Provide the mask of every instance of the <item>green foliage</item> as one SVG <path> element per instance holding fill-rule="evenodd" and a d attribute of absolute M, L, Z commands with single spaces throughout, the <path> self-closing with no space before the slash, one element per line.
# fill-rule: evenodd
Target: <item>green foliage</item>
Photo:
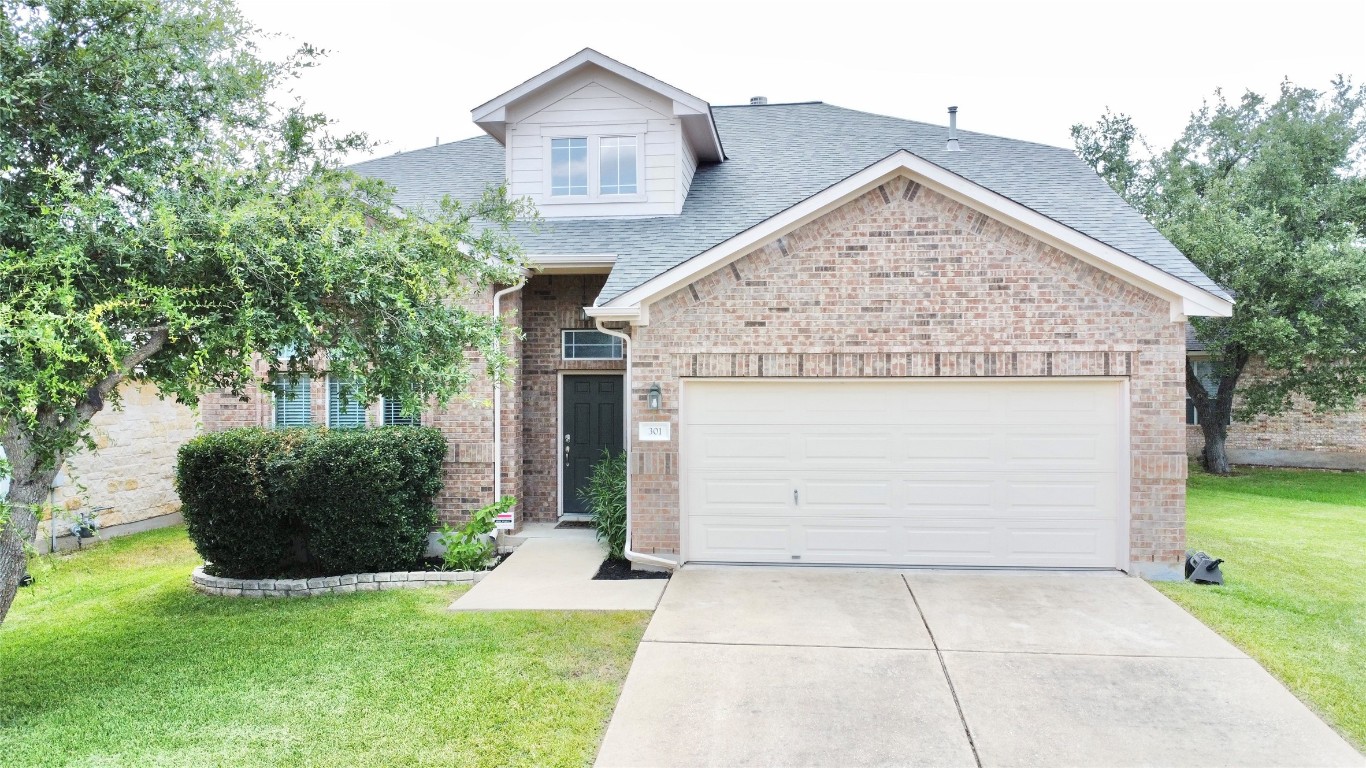
<path fill-rule="evenodd" d="M 235 578 L 269 578 L 300 570 L 328 574 L 411 569 L 421 559 L 436 518 L 432 499 L 442 486 L 442 460 L 447 452 L 444 437 L 435 429 L 403 427 L 368 430 L 297 429 L 285 430 L 242 429 L 199 436 L 181 447 L 175 480 L 191 539 L 215 574 Z"/>
<path fill-rule="evenodd" d="M 603 457 L 594 467 L 587 486 L 582 492 L 583 499 L 589 504 L 599 540 L 607 543 L 609 559 L 624 559 L 627 529 L 627 456 L 625 452 L 615 455 L 605 450 Z"/>
<path fill-rule="evenodd" d="M 468 389 L 476 359 L 494 376 L 505 377 L 504 322 L 469 308 L 487 286 L 519 280 L 523 257 L 508 227 L 533 213 L 529 202 L 512 200 L 500 187 L 465 205 L 449 199 L 429 210 L 397 208 L 392 188 L 340 167 L 343 157 L 371 146 L 365 135 L 334 135 L 328 117 L 275 97 L 325 53 L 306 44 L 284 61 L 264 61 L 256 44 L 262 36 L 228 0 L 0 0 L 0 421 L 0 438 L 15 469 L 10 501 L 33 505 L 72 450 L 90 447 L 89 420 L 108 405 L 117 405 L 122 381 L 152 382 L 163 394 L 192 405 L 205 390 L 241 394 L 259 380 L 252 361 L 264 358 L 273 369 L 330 373 L 351 382 L 364 403 L 386 394 L 412 413 L 428 402 L 444 403 Z M 37 528 L 31 515 L 15 513 L 0 531 L 0 558 L 12 558 Z M 0 576 L 0 619 L 9 605 L 13 568 Z"/>
<path fill-rule="evenodd" d="M 1347 408 L 1366 391 L 1366 177 L 1362 173 L 1366 152 L 1366 91 L 1339 77 L 1327 93 L 1284 83 L 1275 101 L 1251 92 L 1232 103 L 1220 93 L 1193 114 L 1183 134 L 1169 148 L 1147 156 L 1135 156 L 1136 133 L 1127 116 L 1106 114 L 1094 127 L 1073 126 L 1078 152 L 1203 271 L 1237 298 L 1232 318 L 1192 318 L 1196 334 L 1209 350 L 1217 379 L 1209 386 L 1188 374 L 1188 389 L 1201 412 L 1201 422 L 1218 433 L 1227 419 L 1236 387 L 1242 399 L 1237 418 L 1279 413 L 1289 407 L 1295 394 L 1306 396 L 1320 410 Z M 1239 378 L 1250 359 L 1263 358 L 1274 375 L 1239 384 Z"/>
<path fill-rule="evenodd" d="M 495 554 L 495 544 L 489 536 L 494 530 L 497 516 L 514 508 L 516 497 L 506 496 L 496 502 L 475 510 L 468 521 L 457 529 L 444 524 L 438 541 L 445 547 L 444 560 L 446 569 L 456 571 L 483 571 L 491 565 Z"/>

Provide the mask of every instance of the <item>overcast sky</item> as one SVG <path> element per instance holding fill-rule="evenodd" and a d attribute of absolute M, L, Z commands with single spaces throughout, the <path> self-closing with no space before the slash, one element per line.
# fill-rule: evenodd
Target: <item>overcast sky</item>
<path fill-rule="evenodd" d="M 364 131 L 385 144 L 379 155 L 477 135 L 468 111 L 588 46 L 717 105 L 744 103 L 759 94 L 773 102 L 818 100 L 886 115 L 943 123 L 948 105 L 958 104 L 961 128 L 1070 147 L 1069 125 L 1095 120 L 1106 107 L 1131 114 L 1146 137 L 1161 144 L 1176 138 L 1190 113 L 1214 90 L 1274 92 L 1282 78 L 1323 89 L 1338 72 L 1366 79 L 1366 2 L 1209 0 L 1114 2 L 980 2 L 953 0 L 926 2 L 867 2 L 860 0 L 760 2 L 586 2 L 373 0 L 239 0 L 240 7 L 260 28 L 288 36 L 266 46 L 273 56 L 306 42 L 330 50 L 328 60 L 293 86 L 309 105 L 337 119 L 342 129 Z"/>

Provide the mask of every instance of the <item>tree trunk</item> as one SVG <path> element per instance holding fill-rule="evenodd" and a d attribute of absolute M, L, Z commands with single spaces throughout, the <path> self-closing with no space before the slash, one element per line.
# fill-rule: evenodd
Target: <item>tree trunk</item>
<path fill-rule="evenodd" d="M 2 624 L 16 595 L 19 582 L 26 570 L 28 546 L 35 540 L 40 509 L 61 466 L 61 456 L 52 466 L 42 467 L 34 458 L 30 449 L 31 443 L 25 435 L 19 434 L 17 427 L 11 426 L 3 435 L 3 442 L 12 472 L 11 483 L 6 499 L 10 507 L 10 519 L 0 530 L 0 622 Z"/>
<path fill-rule="evenodd" d="M 1231 474 L 1231 468 L 1227 457 L 1226 448 L 1227 427 L 1220 423 L 1211 423 L 1204 420 L 1203 415 L 1201 426 L 1205 443 L 1201 457 L 1204 468 L 1212 474 L 1225 475 Z"/>
<path fill-rule="evenodd" d="M 1186 387 L 1195 407 L 1205 444 L 1201 454 L 1201 463 L 1209 473 L 1228 476 L 1232 472 L 1226 450 L 1226 442 L 1232 415 L 1234 394 L 1239 377 L 1249 357 L 1238 348 L 1229 361 L 1221 361 L 1217 391 L 1211 394 L 1196 375 L 1194 366 L 1188 358 L 1186 365 Z"/>

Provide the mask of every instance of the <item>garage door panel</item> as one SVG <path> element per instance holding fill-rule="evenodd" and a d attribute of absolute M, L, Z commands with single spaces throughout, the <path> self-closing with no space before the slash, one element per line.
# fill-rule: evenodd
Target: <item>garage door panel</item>
<path fill-rule="evenodd" d="M 848 510 L 853 514 L 891 514 L 894 504 L 894 479 L 885 476 L 865 479 L 810 478 L 798 482 L 796 486 L 799 495 L 794 497 L 794 505 L 805 511 Z"/>
<path fill-rule="evenodd" d="M 685 385 L 680 432 L 683 453 L 686 557 L 687 561 L 917 565 L 1111 567 L 1121 562 L 1120 483 L 1127 465 L 1127 448 L 1121 445 L 1120 383 L 1113 381 L 1013 381 L 999 379 L 950 382 L 916 380 L 848 381 L 763 380 L 690 382 Z"/>

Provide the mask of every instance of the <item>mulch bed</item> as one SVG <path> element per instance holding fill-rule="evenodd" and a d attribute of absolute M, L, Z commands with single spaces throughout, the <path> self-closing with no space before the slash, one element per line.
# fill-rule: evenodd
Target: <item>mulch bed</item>
<path fill-rule="evenodd" d="M 605 559 L 593 579 L 598 580 L 670 579 L 671 573 L 664 571 L 656 571 L 636 570 L 632 568 L 632 563 L 626 560 Z"/>

